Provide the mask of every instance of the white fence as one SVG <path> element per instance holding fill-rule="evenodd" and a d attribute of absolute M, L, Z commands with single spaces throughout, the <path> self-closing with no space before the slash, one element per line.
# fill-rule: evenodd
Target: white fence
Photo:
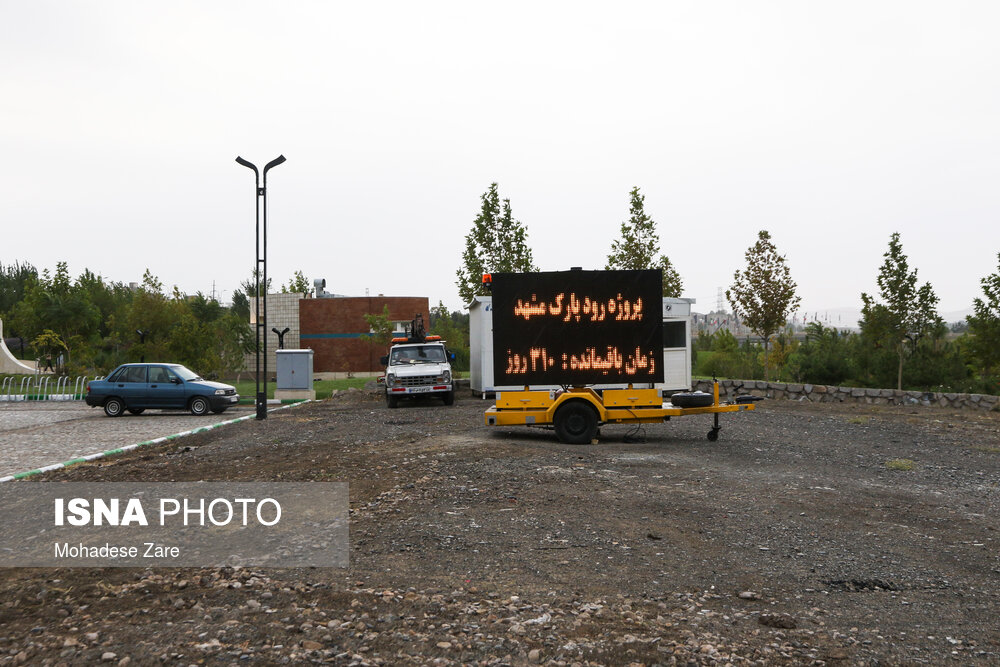
<path fill-rule="evenodd" d="M 100 377 L 79 376 L 74 378 L 67 376 L 54 377 L 46 375 L 5 376 L 0 384 L 0 401 L 30 401 L 55 400 L 60 401 L 83 400 L 85 396 L 87 383 Z"/>

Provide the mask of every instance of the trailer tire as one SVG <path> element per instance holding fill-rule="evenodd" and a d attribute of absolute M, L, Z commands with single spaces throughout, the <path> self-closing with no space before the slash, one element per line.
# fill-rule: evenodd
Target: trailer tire
<path fill-rule="evenodd" d="M 688 392 L 673 394 L 670 398 L 671 403 L 676 407 L 685 408 L 689 408 L 708 407 L 714 405 L 714 398 L 712 394 L 700 392 Z"/>
<path fill-rule="evenodd" d="M 572 444 L 590 444 L 596 436 L 598 431 L 598 415 L 592 407 L 583 401 L 574 400 L 566 403 L 559 407 L 554 416 L 553 421 L 557 436 L 561 442 Z"/>

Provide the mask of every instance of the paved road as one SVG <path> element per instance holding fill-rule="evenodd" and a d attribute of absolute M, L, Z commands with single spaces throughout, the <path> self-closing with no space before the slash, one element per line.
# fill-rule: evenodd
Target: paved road
<path fill-rule="evenodd" d="M 199 418 L 179 411 L 147 411 L 139 416 L 126 415 L 115 419 L 106 417 L 101 409 L 88 407 L 81 401 L 45 401 L 41 402 L 0 402 L 0 477 L 32 470 L 48 465 L 61 463 L 72 459 L 201 427 L 243 416 L 254 410 L 253 406 L 238 406 L 221 415 L 210 414 Z"/>

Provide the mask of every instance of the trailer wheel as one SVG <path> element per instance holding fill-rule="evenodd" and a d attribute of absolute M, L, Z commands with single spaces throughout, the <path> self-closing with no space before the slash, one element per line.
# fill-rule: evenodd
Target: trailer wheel
<path fill-rule="evenodd" d="M 708 432 L 707 437 L 708 441 L 714 442 L 718 440 L 718 433 L 719 429 L 713 428 Z"/>
<path fill-rule="evenodd" d="M 598 415 L 589 405 L 581 401 L 575 400 L 566 403 L 557 410 L 553 420 L 557 436 L 561 442 L 572 444 L 590 444 L 597 435 L 598 427 Z"/>

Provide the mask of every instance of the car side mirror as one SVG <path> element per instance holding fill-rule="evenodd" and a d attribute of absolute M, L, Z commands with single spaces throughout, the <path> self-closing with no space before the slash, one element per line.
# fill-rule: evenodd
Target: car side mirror
<path fill-rule="evenodd" d="M 389 360 L 388 354 L 384 356 L 380 357 L 380 364 L 384 366 L 388 366 L 388 358 Z"/>
<path fill-rule="evenodd" d="M 170 382 L 174 384 L 181 384 L 182 380 L 181 379 L 177 377 L 172 377 L 174 378 L 171 378 Z"/>
<path fill-rule="evenodd" d="M 449 353 L 449 360 L 450 362 L 454 362 L 456 357 L 454 353 Z"/>

